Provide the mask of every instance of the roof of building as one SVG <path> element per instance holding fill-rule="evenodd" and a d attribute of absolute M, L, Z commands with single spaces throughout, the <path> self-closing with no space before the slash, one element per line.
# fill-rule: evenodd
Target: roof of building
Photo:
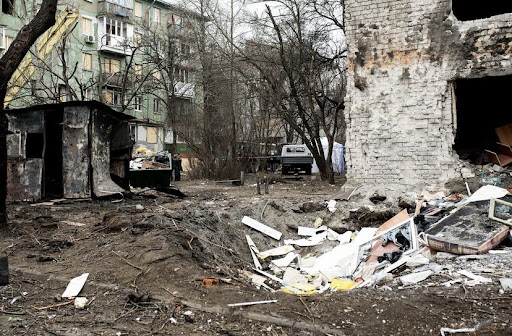
<path fill-rule="evenodd" d="M 95 108 L 99 111 L 119 120 L 130 120 L 135 119 L 135 117 L 115 110 L 109 106 L 105 104 L 94 100 L 89 101 L 72 101 L 59 103 L 49 104 L 33 105 L 25 108 L 11 109 L 7 109 L 5 110 L 7 113 L 12 112 L 20 113 L 41 110 L 58 110 L 62 108 L 69 107 L 85 106 Z"/>

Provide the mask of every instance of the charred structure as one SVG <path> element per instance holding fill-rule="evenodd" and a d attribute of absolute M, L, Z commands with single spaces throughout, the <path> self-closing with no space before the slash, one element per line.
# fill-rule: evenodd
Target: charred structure
<path fill-rule="evenodd" d="M 128 122 L 133 117 L 117 112 L 100 102 L 88 101 L 34 106 L 27 108 L 6 111 L 8 119 L 8 201 L 26 200 L 31 201 L 53 198 L 85 198 L 93 196 L 99 197 L 122 193 L 129 187 L 128 176 L 131 147 Z"/>

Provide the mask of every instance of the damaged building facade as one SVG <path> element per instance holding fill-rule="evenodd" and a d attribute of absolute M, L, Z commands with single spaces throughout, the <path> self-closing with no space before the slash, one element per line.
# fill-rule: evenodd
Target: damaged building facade
<path fill-rule="evenodd" d="M 512 82 L 512 3 L 508 1 L 481 2 L 462 0 L 345 0 L 345 20 L 349 54 L 346 114 L 347 128 L 347 156 L 348 176 L 350 180 L 373 184 L 423 185 L 433 183 L 443 183 L 453 178 L 466 177 L 470 171 L 465 167 L 467 160 L 473 163 L 485 162 L 484 149 L 493 147 L 497 141 L 494 129 L 512 122 L 508 92 Z"/>
<path fill-rule="evenodd" d="M 73 102 L 34 106 L 23 109 L 7 110 L 8 126 L 7 142 L 8 150 L 8 201 L 32 201 L 56 198 L 88 198 L 94 196 L 99 197 L 122 193 L 129 188 L 129 162 L 131 155 L 131 147 L 128 122 L 133 117 L 117 112 L 102 103 L 92 102 Z"/>

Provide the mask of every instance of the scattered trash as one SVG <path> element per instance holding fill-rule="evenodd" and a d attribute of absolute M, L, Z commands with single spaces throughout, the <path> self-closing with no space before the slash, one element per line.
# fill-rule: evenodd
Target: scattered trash
<path fill-rule="evenodd" d="M 349 290 L 357 286 L 357 282 L 347 279 L 332 279 L 330 286 L 331 291 L 345 290 Z"/>
<path fill-rule="evenodd" d="M 9 317 L 8 320 L 8 322 L 19 322 L 23 321 L 23 319 L 19 317 Z"/>
<path fill-rule="evenodd" d="M 216 286 L 220 285 L 220 281 L 219 279 L 215 279 L 205 278 L 207 279 L 203 279 L 203 283 L 206 288 L 212 287 L 212 286 L 216 285 Z"/>
<path fill-rule="evenodd" d="M 487 320 L 476 325 L 475 327 L 471 328 L 464 328 L 456 329 L 444 327 L 440 329 L 441 335 L 442 336 L 446 336 L 446 333 L 452 334 L 457 333 L 474 333 L 478 330 L 494 322 L 494 318 L 490 318 L 492 319 Z"/>
<path fill-rule="evenodd" d="M 259 222 L 247 216 L 243 216 L 242 223 L 248 226 L 269 236 L 277 240 L 280 240 L 282 233 Z"/>
<path fill-rule="evenodd" d="M 66 290 L 64 292 L 61 296 L 63 297 L 61 298 L 68 298 L 77 297 L 80 292 L 85 284 L 89 275 L 89 273 L 85 273 L 81 275 L 72 279 L 67 286 Z"/>
<path fill-rule="evenodd" d="M 75 308 L 80 309 L 84 309 L 87 304 L 90 301 L 85 297 L 76 297 L 74 301 L 74 304 Z"/>
<path fill-rule="evenodd" d="M 265 300 L 263 301 L 243 302 L 240 303 L 228 304 L 229 307 L 235 307 L 244 306 L 255 305 L 271 303 L 275 303 L 278 301 L 276 300 Z"/>
<path fill-rule="evenodd" d="M 333 213 L 337 210 L 336 205 L 336 200 L 330 200 L 329 202 L 328 200 L 327 206 L 328 210 L 332 213 Z"/>
<path fill-rule="evenodd" d="M 258 249 L 255 245 L 253 241 L 248 234 L 247 236 L 246 234 L 246 239 L 249 246 L 252 257 L 254 263 L 256 268 L 260 270 L 262 269 L 262 266 L 257 257 L 260 253 Z"/>
<path fill-rule="evenodd" d="M 413 273 L 406 275 L 400 277 L 399 279 L 404 286 L 417 284 L 418 283 L 425 280 L 426 279 L 435 272 L 429 270 L 421 272 Z"/>
<path fill-rule="evenodd" d="M 500 278 L 499 280 L 502 287 L 504 291 L 511 291 L 512 289 L 512 278 Z"/>
<path fill-rule="evenodd" d="M 296 249 L 292 246 L 286 243 L 286 242 L 284 243 L 288 245 L 281 246 L 276 248 L 261 252 L 257 255 L 262 259 L 265 259 L 270 256 L 279 256 L 287 254 L 290 252 L 295 250 Z"/>
<path fill-rule="evenodd" d="M 492 283 L 492 279 L 477 274 L 495 274 L 495 265 L 481 265 L 466 269 L 459 269 L 447 264 L 482 260 L 484 253 L 510 253 L 509 250 L 492 250 L 509 235 L 510 227 L 488 217 L 489 203 L 493 198 L 507 196 L 508 190 L 493 186 L 486 186 L 477 190 L 469 197 L 462 194 L 447 195 L 442 191 L 437 192 L 424 190 L 415 203 L 415 213 L 411 214 L 403 210 L 377 228 L 366 226 L 355 232 L 345 231 L 342 235 L 327 226 L 320 217 L 311 225 L 298 226 L 296 235 L 301 239 L 284 239 L 284 245 L 260 252 L 250 237 L 246 236 L 257 274 L 249 273 L 245 274 L 257 287 L 272 291 L 279 289 L 287 293 L 297 295 L 313 295 L 328 291 L 349 290 L 362 287 L 377 286 L 389 288 L 394 285 L 414 286 L 437 274 L 453 278 L 449 281 L 437 282 L 438 286 L 452 286 L 458 284 L 469 286 Z M 246 216 L 241 222 L 279 241 L 282 233 Z M 507 221 L 512 217 L 512 203 L 498 200 L 500 206 L 492 209 Z M 501 278 L 503 291 L 512 289 L 512 279 Z M 336 202 L 332 199 L 328 204 L 329 209 L 335 209 Z M 301 255 L 302 250 L 307 251 L 308 255 Z"/>

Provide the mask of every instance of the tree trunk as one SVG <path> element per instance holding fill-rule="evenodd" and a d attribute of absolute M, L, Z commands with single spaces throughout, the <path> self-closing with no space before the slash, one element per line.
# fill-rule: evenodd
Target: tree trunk
<path fill-rule="evenodd" d="M 49 28 L 54 25 L 57 6 L 57 0 L 43 0 L 40 9 L 34 18 L 25 26 L 20 31 L 5 54 L 0 60 L 0 139 L 0 228 L 7 228 L 6 198 L 7 194 L 7 167 L 6 118 L 4 110 L 4 103 L 7 90 L 7 86 L 10 79 L 30 48 L 43 33 Z"/>

